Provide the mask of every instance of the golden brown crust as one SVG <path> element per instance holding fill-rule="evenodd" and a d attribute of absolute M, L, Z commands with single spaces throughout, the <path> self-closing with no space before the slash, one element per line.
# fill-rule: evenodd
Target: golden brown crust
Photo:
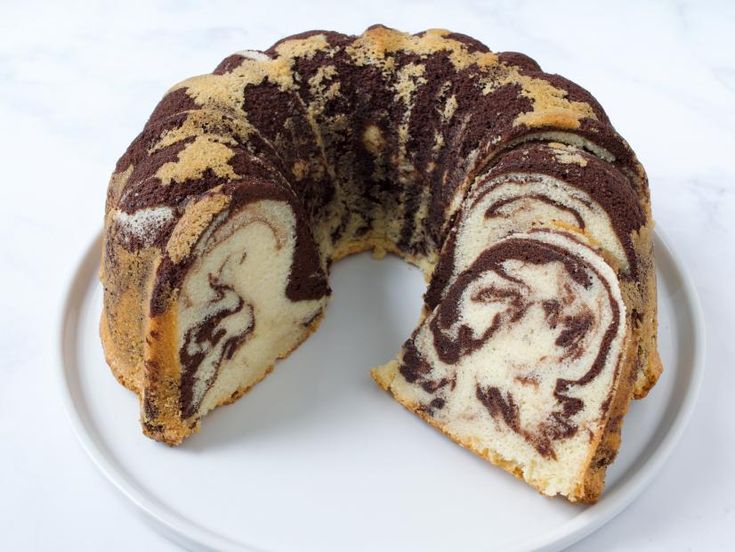
<path fill-rule="evenodd" d="M 140 397 L 142 402 L 142 421 L 144 433 L 150 437 L 168 444 L 178 444 L 186 437 L 198 430 L 198 422 L 188 422 L 181 417 L 180 400 L 180 369 L 177 338 L 178 331 L 175 305 L 161 315 L 149 318 L 145 336 L 145 367 L 143 392 Z"/>
<path fill-rule="evenodd" d="M 592 503 L 598 500 L 604 488 L 606 469 L 614 461 L 621 444 L 621 436 L 623 417 L 627 413 L 632 396 L 632 388 L 637 372 L 635 342 L 629 329 L 626 337 L 622 360 L 619 364 L 619 373 L 615 375 L 616 384 L 610 398 L 610 402 L 607 411 L 604 431 L 596 445 L 592 448 L 586 472 L 574 498 L 569 500 Z"/>
<path fill-rule="evenodd" d="M 157 252 L 150 249 L 144 249 L 136 253 L 131 253 L 119 244 L 110 242 L 106 239 L 103 244 L 103 255 L 107 259 L 103 262 L 100 278 L 105 289 L 103 310 L 100 322 L 100 334 L 106 359 L 116 378 L 126 387 L 137 392 L 143 387 L 144 359 L 144 326 L 147 313 L 148 296 Z"/>
<path fill-rule="evenodd" d="M 125 387 L 137 394 L 141 394 L 142 382 L 142 374 L 143 368 L 142 364 L 132 366 L 126 363 L 121 361 L 115 353 L 115 347 L 110 334 L 107 318 L 103 316 L 100 318 L 99 331 L 101 340 L 106 361 L 117 380 Z"/>
<path fill-rule="evenodd" d="M 644 399 L 656 383 L 663 371 L 663 367 L 657 348 L 657 290 L 652 241 L 653 222 L 650 218 L 650 203 L 648 203 L 650 223 L 640 232 L 641 250 L 647 253 L 648 265 L 646 273 L 641 283 L 644 287 L 643 295 L 641 299 L 643 316 L 641 322 L 636 328 L 636 334 L 638 346 L 638 356 L 639 360 L 632 392 L 635 399 Z"/>
<path fill-rule="evenodd" d="M 182 261 L 191 254 L 191 249 L 210 224 L 214 218 L 228 206 L 230 198 L 214 189 L 209 193 L 200 198 L 190 202 L 174 228 L 166 246 L 166 253 L 173 262 L 178 263 Z"/>

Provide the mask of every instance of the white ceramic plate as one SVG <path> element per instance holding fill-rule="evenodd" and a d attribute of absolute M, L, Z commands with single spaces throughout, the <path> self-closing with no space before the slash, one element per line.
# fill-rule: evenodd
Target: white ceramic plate
<path fill-rule="evenodd" d="M 100 239 L 91 244 L 71 284 L 61 326 L 61 381 L 69 417 L 84 448 L 107 478 L 170 537 L 191 549 L 291 551 L 396 550 L 558 550 L 586 536 L 621 512 L 651 481 L 673 449 L 695 404 L 704 365 L 702 314 L 693 287 L 668 245 L 657 235 L 655 244 L 659 281 L 660 350 L 665 368 L 664 375 L 645 401 L 635 402 L 625 420 L 622 449 L 607 476 L 607 489 L 598 504 L 586 508 L 542 496 L 504 472 L 473 456 L 403 409 L 371 381 L 368 369 L 391 358 L 414 327 L 425 285 L 419 271 L 392 257 L 378 263 L 363 255 L 338 262 L 332 273 L 333 299 L 321 329 L 237 404 L 219 409 L 204 420 L 202 431 L 175 449 L 144 438 L 138 426 L 138 404 L 135 396 L 117 383 L 105 363 L 98 335 L 101 289 L 97 279 Z"/>

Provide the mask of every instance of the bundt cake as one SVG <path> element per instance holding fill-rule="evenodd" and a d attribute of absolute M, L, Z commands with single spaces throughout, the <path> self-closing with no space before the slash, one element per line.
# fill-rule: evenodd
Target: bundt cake
<path fill-rule="evenodd" d="M 327 275 L 334 260 L 369 249 L 396 254 L 422 269 L 429 283 L 419 324 L 394 360 L 372 372 L 376 381 L 406 407 L 455 440 L 549 495 L 560 494 L 573 501 L 595 501 L 602 490 L 605 470 L 619 448 L 621 421 L 631 397 L 643 398 L 662 371 L 656 348 L 656 305 L 649 194 L 645 172 L 592 95 L 561 76 L 544 73 L 533 60 L 519 53 L 495 53 L 468 36 L 437 29 L 410 35 L 377 25 L 358 36 L 315 30 L 281 40 L 265 51 L 242 51 L 225 59 L 211 74 L 185 80 L 168 91 L 118 163 L 108 188 L 101 273 L 104 295 L 101 334 L 107 361 L 118 380 L 140 396 L 143 432 L 150 437 L 174 446 L 197 430 L 205 413 L 240 397 L 319 325 L 330 294 Z"/>

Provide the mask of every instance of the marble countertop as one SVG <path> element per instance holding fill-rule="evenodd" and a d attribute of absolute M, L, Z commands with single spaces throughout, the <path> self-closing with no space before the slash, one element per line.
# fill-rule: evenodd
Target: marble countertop
<path fill-rule="evenodd" d="M 731 548 L 735 539 L 735 419 L 733 415 L 735 299 L 735 89 L 735 3 L 725 2 L 616 2 L 607 8 L 585 1 L 531 2 L 439 2 L 374 0 L 360 3 L 275 0 L 271 2 L 37 2 L 20 0 L 2 3 L 0 21 L 0 149 L 4 173 L 0 206 L 1 309 L 5 314 L 0 340 L 3 380 L 0 392 L 0 541 L 3 550 L 131 550 L 176 550 L 175 546 L 149 528 L 99 475 L 78 444 L 63 414 L 55 376 L 58 360 L 58 315 L 68 279 L 79 257 L 100 227 L 107 180 L 115 162 L 167 87 L 187 76 L 210 71 L 226 54 L 245 48 L 264 48 L 283 36 L 316 27 L 357 33 L 376 21 L 411 32 L 440 26 L 475 36 L 495 50 L 516 50 L 530 54 L 548 71 L 562 74 L 591 90 L 638 154 L 650 176 L 655 218 L 692 274 L 704 308 L 707 325 L 708 365 L 699 405 L 675 453 L 644 495 L 611 523 L 576 546 L 574 550 L 713 550 Z"/>

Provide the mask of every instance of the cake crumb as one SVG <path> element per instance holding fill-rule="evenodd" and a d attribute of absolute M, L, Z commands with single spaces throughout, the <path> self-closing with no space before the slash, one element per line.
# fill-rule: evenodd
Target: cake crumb
<path fill-rule="evenodd" d="M 382 260 L 386 255 L 386 249 L 381 246 L 377 245 L 373 248 L 371 257 L 376 260 Z"/>

